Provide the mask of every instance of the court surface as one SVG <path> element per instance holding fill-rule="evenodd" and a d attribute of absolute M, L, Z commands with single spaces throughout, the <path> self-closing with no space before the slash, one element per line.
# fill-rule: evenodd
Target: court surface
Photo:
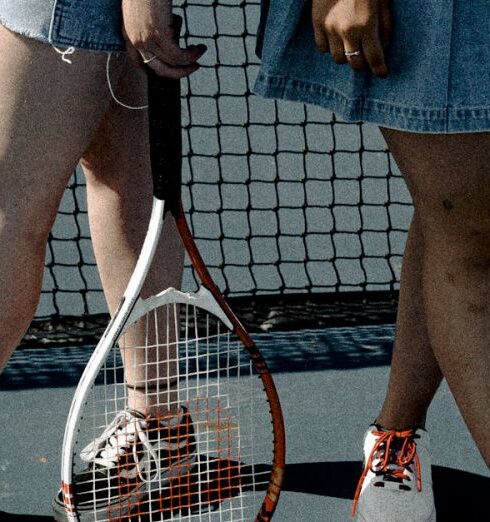
<path fill-rule="evenodd" d="M 287 479 L 275 520 L 282 522 L 348 521 L 352 497 L 361 468 L 361 446 L 363 433 L 376 414 L 383 398 L 387 382 L 393 335 L 393 326 L 365 326 L 254 335 L 274 373 L 283 405 L 287 429 L 288 447 Z M 0 521 L 16 520 L 30 522 L 50 520 L 50 501 L 59 481 L 59 454 L 66 415 L 75 385 L 91 348 L 28 348 L 17 352 L 0 380 L 0 510 L 10 514 L 0 515 Z M 485 493 L 490 490 L 490 476 L 444 381 L 429 411 L 427 427 L 432 438 L 434 483 L 438 520 L 479 520 L 486 507 Z"/>

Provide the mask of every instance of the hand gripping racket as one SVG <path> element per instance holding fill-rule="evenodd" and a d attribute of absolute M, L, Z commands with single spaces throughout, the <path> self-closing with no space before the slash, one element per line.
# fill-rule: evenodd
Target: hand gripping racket
<path fill-rule="evenodd" d="M 198 251 L 187 224 L 180 195 L 182 151 L 180 81 L 162 78 L 148 69 L 148 81 L 151 157 L 154 191 L 152 214 L 140 256 L 121 302 L 89 361 L 76 390 L 66 425 L 62 454 L 62 486 L 53 503 L 56 519 L 74 521 L 157 521 L 166 520 L 247 521 L 268 522 L 272 517 L 278 501 L 285 463 L 285 436 L 280 404 L 272 378 L 258 349 L 217 288 Z M 196 293 L 185 293 L 170 287 L 144 300 L 140 295 L 161 234 L 164 216 L 172 215 L 201 287 Z"/>

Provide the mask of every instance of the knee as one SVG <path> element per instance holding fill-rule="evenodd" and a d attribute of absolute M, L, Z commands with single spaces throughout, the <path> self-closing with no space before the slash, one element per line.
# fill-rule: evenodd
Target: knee
<path fill-rule="evenodd" d="M 438 197 L 430 198 L 415 203 L 416 213 L 425 233 L 453 243 L 482 243 L 483 248 L 489 242 L 490 236 L 490 199 L 479 193 L 465 193 L 456 195 L 442 195 Z"/>
<path fill-rule="evenodd" d="M 419 223 L 423 232 L 426 248 L 439 251 L 440 257 L 457 263 L 462 269 L 490 271 L 490 201 L 483 200 L 480 196 L 465 195 L 464 197 L 442 197 L 416 206 Z"/>
<path fill-rule="evenodd" d="M 33 252 L 43 252 L 56 215 L 48 215 L 37 208 L 37 213 L 32 209 L 23 212 L 16 208 L 10 208 L 5 206 L 0 208 L 0 239 L 4 245 L 18 245 L 22 250 L 27 249 Z"/>

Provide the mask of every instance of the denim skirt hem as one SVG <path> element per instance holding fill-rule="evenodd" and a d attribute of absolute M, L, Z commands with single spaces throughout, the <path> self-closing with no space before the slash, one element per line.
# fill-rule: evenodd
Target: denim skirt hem
<path fill-rule="evenodd" d="M 69 0 L 0 0 L 0 24 L 18 34 L 52 45 L 98 52 L 117 52 L 126 51 L 126 46 L 122 33 L 122 13 L 120 0 L 85 0 L 81 2 L 73 2 Z"/>
<path fill-rule="evenodd" d="M 55 39 L 51 39 L 44 34 L 40 32 L 26 28 L 13 26 L 8 21 L 4 21 L 0 16 L 0 25 L 17 34 L 52 45 L 65 47 L 73 47 L 79 50 L 85 50 L 97 52 L 121 52 L 126 50 L 124 46 L 116 43 L 112 44 L 100 44 L 89 40 L 59 37 Z"/>
<path fill-rule="evenodd" d="M 354 70 L 347 64 L 336 64 L 329 53 L 322 53 L 316 48 L 311 16 L 311 0 L 262 0 L 256 51 L 261 63 L 253 92 L 269 98 L 283 99 L 317 105 L 332 111 L 348 122 L 369 122 L 396 129 L 424 133 L 454 133 L 490 131 L 490 0 L 410 0 L 394 0 L 390 2 L 393 26 L 389 45 L 385 53 L 388 74 L 387 78 L 378 78 L 367 70 Z"/>
<path fill-rule="evenodd" d="M 346 122 L 366 122 L 395 129 L 423 133 L 453 133 L 490 131 L 490 107 L 453 107 L 434 108 L 407 106 L 399 105 L 380 100 L 369 98 L 350 98 L 326 85 L 283 76 L 270 76 L 261 71 L 258 75 L 253 88 L 253 92 L 266 98 L 279 99 L 321 106 L 339 116 Z"/>
<path fill-rule="evenodd" d="M 18 27 L 14 24 L 10 23 L 9 21 L 4 19 L 0 15 L 0 25 L 3 26 L 13 32 L 29 38 L 35 39 L 47 43 L 49 43 L 45 35 L 40 31 L 31 28 L 25 27 Z"/>

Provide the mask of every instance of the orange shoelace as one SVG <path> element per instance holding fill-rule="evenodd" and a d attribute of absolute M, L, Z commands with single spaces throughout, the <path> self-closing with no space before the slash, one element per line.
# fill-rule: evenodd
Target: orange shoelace
<path fill-rule="evenodd" d="M 354 517 L 358 501 L 364 480 L 367 474 L 370 470 L 374 473 L 378 473 L 389 472 L 391 476 L 402 479 L 406 478 L 406 471 L 405 467 L 413 461 L 415 462 L 417 486 L 418 491 L 421 491 L 422 485 L 419 459 L 416 450 L 416 444 L 413 439 L 414 435 L 414 428 L 409 430 L 399 431 L 394 430 L 380 431 L 376 430 L 372 432 L 374 436 L 379 437 L 376 441 L 371 452 L 357 486 L 352 507 L 351 516 Z M 393 459 L 394 451 L 390 451 L 392 445 L 395 440 L 399 440 L 403 441 L 400 451 L 396 455 L 396 459 Z M 382 456 L 381 462 L 374 468 L 372 467 L 375 456 L 378 458 Z M 395 464 L 399 467 L 395 469 L 388 469 L 388 464 Z"/>

